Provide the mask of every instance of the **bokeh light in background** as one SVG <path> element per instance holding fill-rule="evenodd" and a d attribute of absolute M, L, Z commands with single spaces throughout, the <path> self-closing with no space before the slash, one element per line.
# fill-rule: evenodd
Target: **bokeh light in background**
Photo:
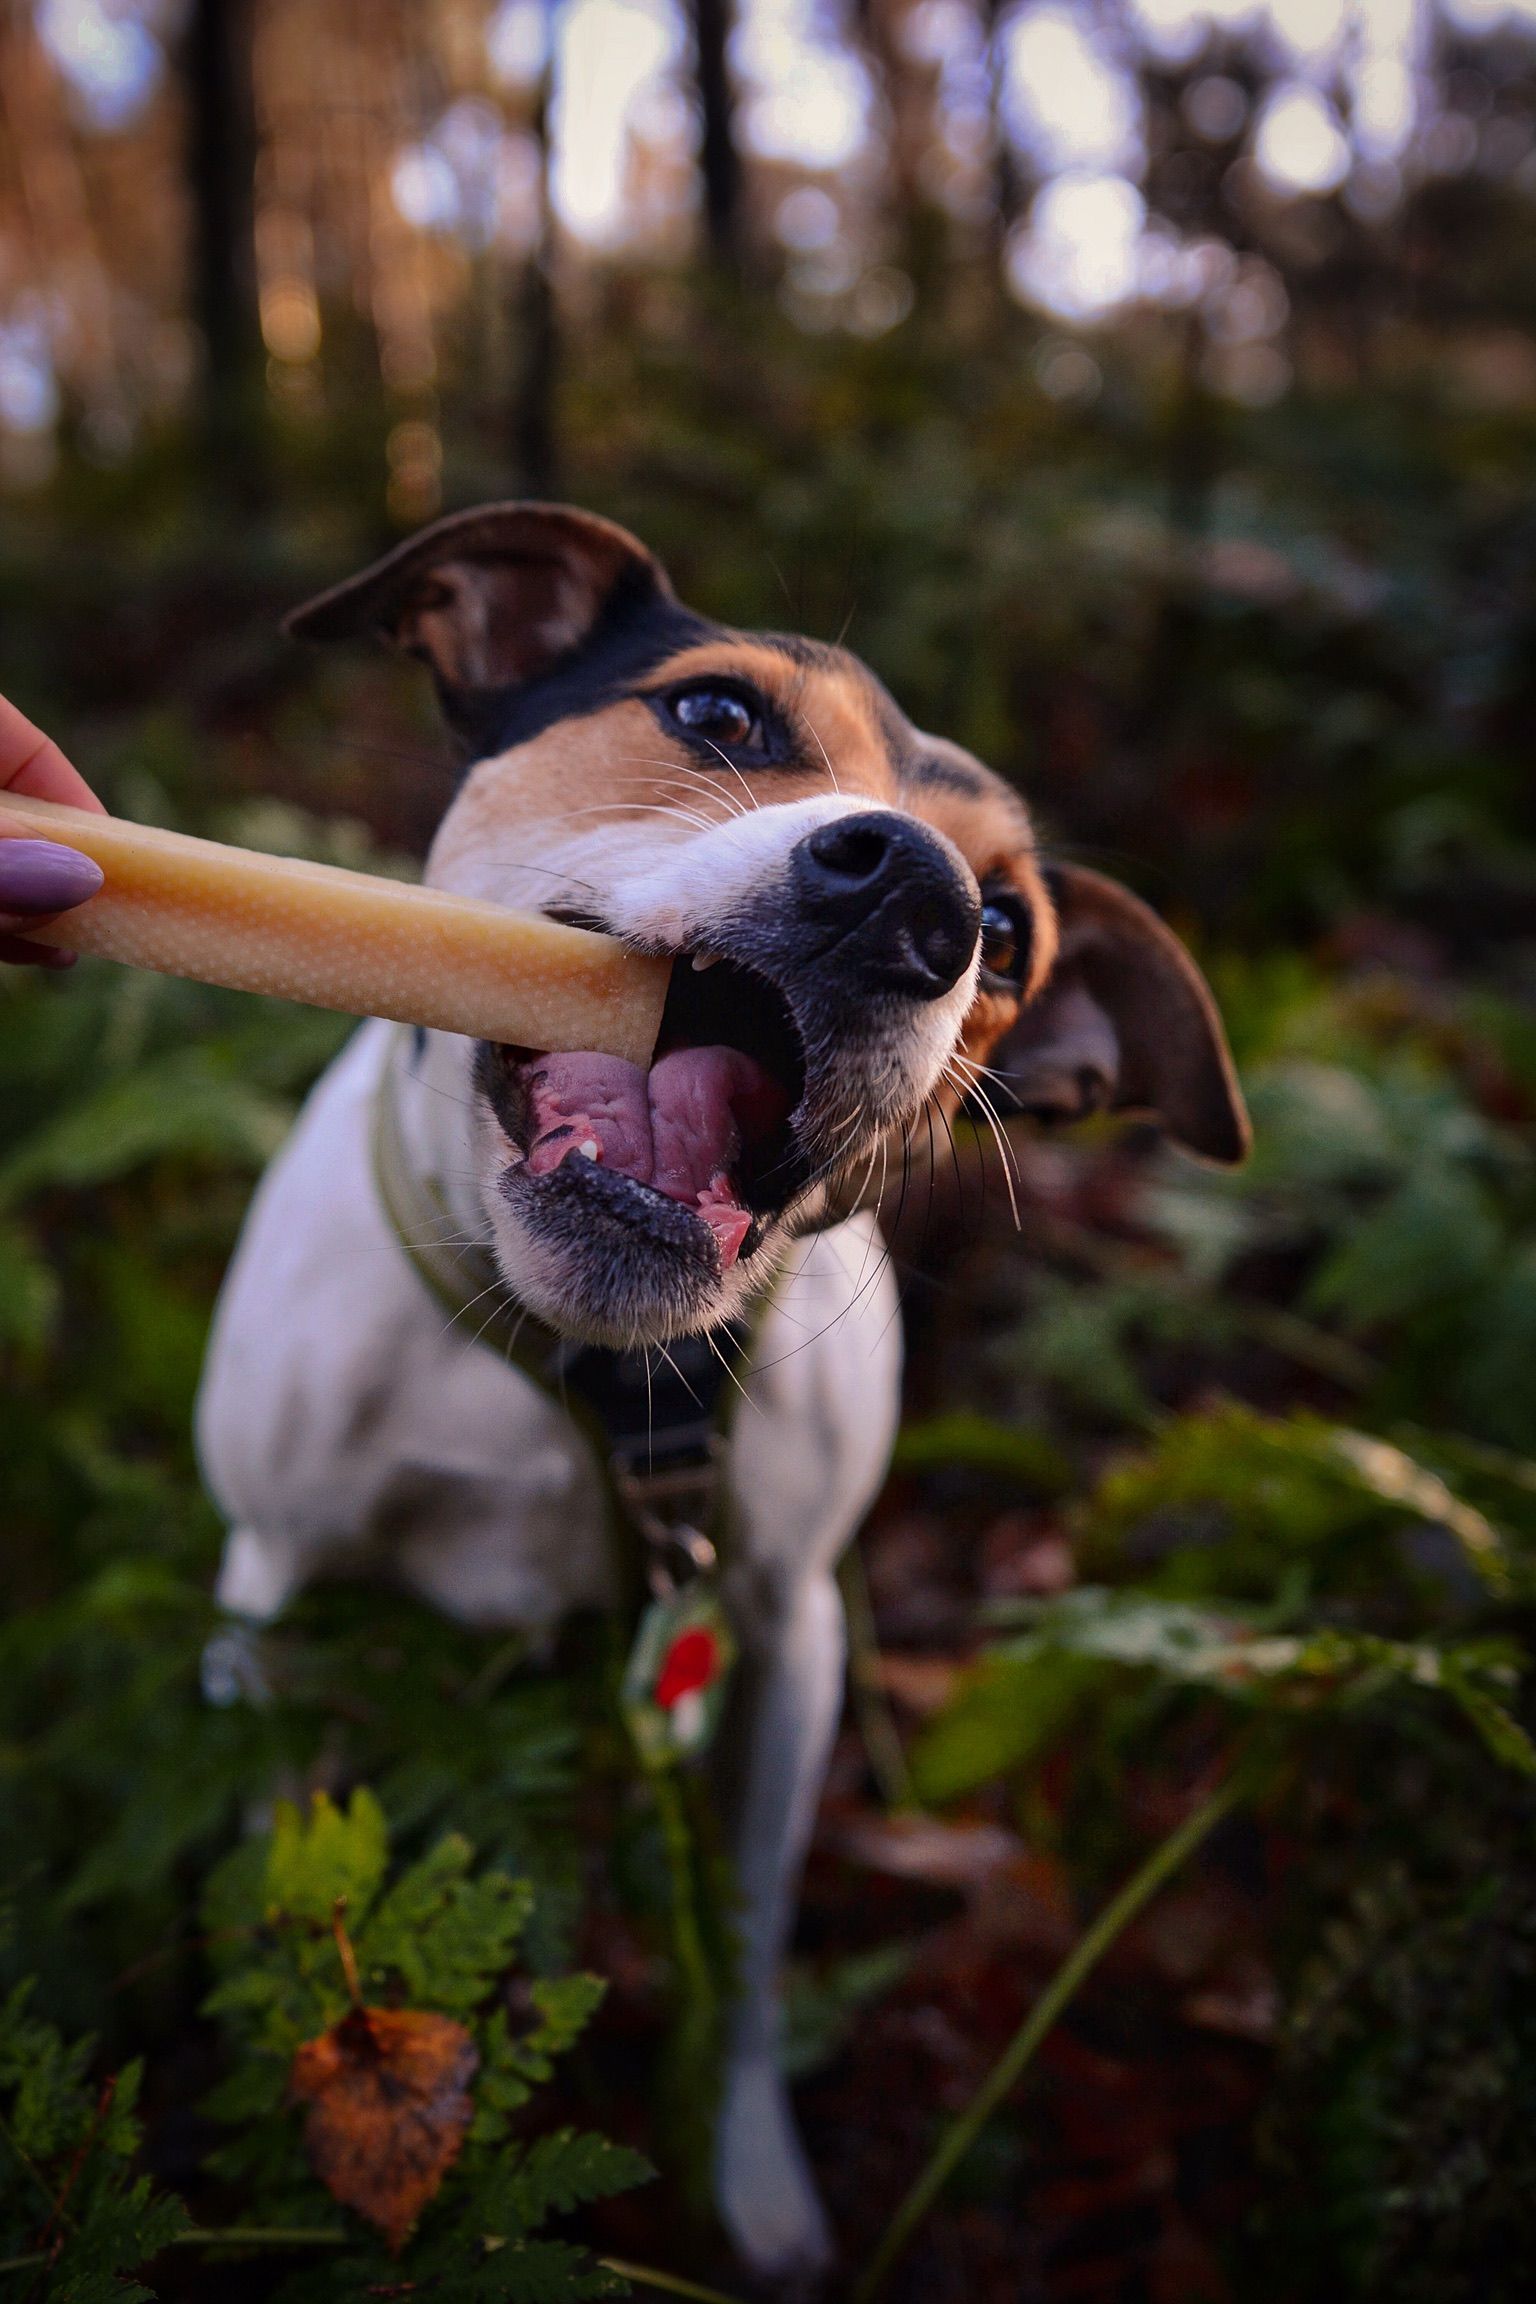
<path fill-rule="evenodd" d="M 661 133 L 679 135 L 686 123 L 665 101 L 684 50 L 684 29 L 679 12 L 666 0 L 572 0 L 557 13 L 552 190 L 556 213 L 566 230 L 594 247 L 608 248 L 654 234 L 654 222 L 632 198 L 636 147 Z"/>
<path fill-rule="evenodd" d="M 1471 73 L 1450 103 L 1428 64 L 1440 33 L 1489 41 L 1536 30 L 1535 0 L 1131 0 L 1120 12 L 1031 0 L 992 13 L 962 0 L 913 0 L 880 16 L 902 60 L 928 87 L 930 143 L 921 160 L 923 193 L 962 235 L 988 222 L 998 166 L 1010 167 L 1019 195 L 994 256 L 1010 294 L 1044 319 L 1089 332 L 1136 309 L 1206 313 L 1214 388 L 1256 404 L 1287 389 L 1286 296 L 1240 229 L 1187 231 L 1157 204 L 1147 65 L 1181 71 L 1209 52 L 1211 68 L 1184 89 L 1182 128 L 1256 197 L 1280 205 L 1339 195 L 1362 224 L 1389 226 L 1415 182 L 1480 166 L 1513 174 L 1528 157 L 1529 131 L 1509 116 L 1482 117 Z M 439 336 L 463 302 L 473 266 L 553 260 L 564 284 L 603 264 L 685 260 L 702 230 L 691 23 L 679 0 L 463 0 L 434 59 L 374 93 L 373 145 L 299 192 L 276 194 L 277 164 L 265 173 L 258 229 L 262 323 L 278 398 L 297 409 L 323 345 L 325 299 L 340 287 L 374 314 L 386 383 L 408 392 L 433 386 Z M 195 371 L 170 269 L 138 279 L 88 187 L 100 156 L 175 137 L 175 55 L 188 0 L 37 0 L 30 19 L 56 119 L 39 123 L 62 194 L 0 214 L 0 434 L 32 446 L 5 465 L 12 480 L 41 476 L 60 416 L 83 404 L 86 437 L 110 447 L 184 392 Z M 756 233 L 782 263 L 781 303 L 801 327 L 875 336 L 908 317 L 916 291 L 893 250 L 878 198 L 902 139 L 872 42 L 833 0 L 738 0 L 730 46 L 737 144 L 757 187 Z M 345 196 L 369 212 L 343 264 L 331 204 Z M 318 74 L 310 123 L 342 100 Z M 1244 85 L 1244 54 L 1262 70 L 1263 86 Z"/>
<path fill-rule="evenodd" d="M 746 93 L 743 127 L 748 148 L 763 156 L 792 162 L 809 171 L 839 172 L 856 160 L 871 126 L 872 94 L 867 70 L 836 36 L 831 15 L 812 0 L 759 0 L 742 11 L 733 57 Z"/>
<path fill-rule="evenodd" d="M 121 131 L 130 128 L 160 80 L 166 64 L 161 34 L 172 11 L 153 0 L 114 5 L 112 0 L 40 0 L 36 12 L 38 35 L 67 81 L 78 106 L 90 124 L 101 131 Z"/>

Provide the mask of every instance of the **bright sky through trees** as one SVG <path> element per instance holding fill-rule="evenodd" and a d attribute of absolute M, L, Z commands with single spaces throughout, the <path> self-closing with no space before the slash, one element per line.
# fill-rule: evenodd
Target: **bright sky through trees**
<path fill-rule="evenodd" d="M 1189 68 L 1213 31 L 1243 42 L 1267 81 L 1257 102 L 1216 63 L 1184 93 L 1185 122 L 1207 149 L 1238 156 L 1275 198 L 1298 199 L 1346 189 L 1358 215 L 1389 215 L 1415 169 L 1452 167 L 1473 126 L 1440 104 L 1431 66 L 1434 0 L 1130 0 L 1119 14 L 1058 0 L 1018 0 L 998 18 L 989 58 L 986 11 L 973 0 L 916 0 L 883 16 L 886 34 L 931 81 L 931 196 L 960 220 L 973 213 L 1000 123 L 1026 192 L 1003 253 L 1008 287 L 1026 306 L 1088 329 L 1140 301 L 1171 306 L 1205 294 L 1215 243 L 1190 242 L 1147 205 L 1148 124 L 1139 69 L 1149 56 Z M 690 29 L 684 0 L 464 0 L 452 19 L 457 77 L 413 66 L 385 123 L 365 198 L 393 211 L 392 265 L 409 246 L 419 278 L 451 247 L 521 261 L 540 243 L 543 159 L 530 125 L 533 90 L 549 69 L 549 196 L 565 261 L 686 254 L 699 232 L 700 195 Z M 857 32 L 848 0 L 737 0 L 729 58 L 737 95 L 735 134 L 747 171 L 768 172 L 757 212 L 785 254 L 785 305 L 803 326 L 824 326 L 838 294 L 843 324 L 874 335 L 909 310 L 913 289 L 882 246 L 878 187 L 899 161 L 874 36 Z M 164 89 L 184 8 L 175 0 L 35 0 L 32 21 L 75 137 L 88 145 L 133 136 Z M 75 377 L 70 346 L 101 321 L 82 322 L 52 250 L 0 248 L 0 432 L 50 434 Z M 282 360 L 313 358 L 321 343 L 321 288 L 301 269 L 262 297 L 268 347 Z M 1443 19 L 1473 35 L 1536 19 L 1536 0 L 1440 0 Z M 315 217 L 293 216 L 283 228 L 312 235 Z M 317 6 L 312 20 L 318 41 L 332 14 Z"/>

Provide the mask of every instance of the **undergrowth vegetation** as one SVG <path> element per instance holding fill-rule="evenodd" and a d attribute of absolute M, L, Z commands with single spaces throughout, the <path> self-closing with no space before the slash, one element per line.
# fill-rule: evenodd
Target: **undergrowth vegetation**
<path fill-rule="evenodd" d="M 981 748 L 1041 807 L 1047 842 L 1135 880 L 1201 950 L 1227 1018 L 1256 1124 L 1254 1159 L 1233 1177 L 1197 1170 L 1134 1125 L 1012 1138 L 1019 1230 L 999 1166 L 967 1124 L 887 1209 L 910 1300 L 910 1410 L 893 1479 L 864 1539 L 863 1643 L 808 1888 L 786 2049 L 850 2266 L 865 2262 L 945 2118 L 961 2113 L 1094 1913 L 1235 1768 L 1243 1802 L 1107 1955 L 892 2276 L 903 2297 L 1517 2298 L 1536 2250 L 1536 1853 L 1529 1660 L 1536 1584 L 1536 851 L 1528 785 L 1529 425 L 1403 389 L 1210 418 L 1217 471 L 1198 533 L 1178 525 L 1168 378 L 1104 355 L 1103 399 L 1074 412 L 1028 388 L 1022 321 L 964 367 L 916 324 L 877 349 L 758 335 L 622 338 L 599 321 L 566 412 L 587 501 L 636 525 L 702 608 L 851 638 L 920 720 Z M 319 1590 L 256 1641 L 221 1626 L 210 1597 L 221 1532 L 196 1480 L 189 1414 L 211 1301 L 253 1182 L 346 1026 L 336 1019 L 84 965 L 66 983 L 0 978 L 0 1520 L 8 1604 L 0 1629 L 0 2099 L 0 2282 L 76 2304 L 114 2296 L 601 2295 L 632 2260 L 730 2285 L 731 2269 L 696 2212 L 708 2084 L 679 2064 L 666 1822 L 620 1739 L 604 1627 L 572 1626 L 554 1659 L 455 1629 L 388 1591 Z M 376 540 L 316 451 L 278 439 L 275 468 L 304 517 L 262 527 L 224 592 L 151 516 L 165 474 L 67 475 L 48 520 L 5 541 L 0 674 L 129 813 L 360 862 L 418 845 L 449 787 L 420 697 L 392 668 L 279 661 L 269 617 Z M 410 2237 L 316 2176 L 332 2083 L 399 2051 L 425 2055 L 441 2178 Z M 466 421 L 449 481 L 467 500 L 493 461 Z"/>

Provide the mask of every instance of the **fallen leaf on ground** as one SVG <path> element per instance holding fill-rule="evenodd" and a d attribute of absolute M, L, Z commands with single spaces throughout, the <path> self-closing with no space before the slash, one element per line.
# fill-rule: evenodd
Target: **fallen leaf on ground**
<path fill-rule="evenodd" d="M 849 1818 L 828 1835 L 829 1843 L 851 1861 L 896 1876 L 962 1888 L 973 1885 L 1024 1853 L 1022 1842 L 1006 1828 L 986 1823 L 949 1824 L 938 1819 L 918 1815 L 884 1816 L 867 1813 Z"/>
<path fill-rule="evenodd" d="M 311 2167 L 335 2198 L 376 2225 L 396 2253 L 456 2158 L 474 2110 L 467 2087 L 478 2065 L 478 2053 L 463 2026 L 440 2014 L 356 2006 L 334 2026 L 295 2050 L 290 2077 L 291 2098 L 309 2105 L 304 2137 Z"/>
<path fill-rule="evenodd" d="M 908 1710 L 925 1719 L 940 1711 L 952 1699 L 962 1667 L 950 1658 L 918 1655 L 900 1651 L 886 1651 L 876 1659 L 875 1676 L 887 1695 Z"/>

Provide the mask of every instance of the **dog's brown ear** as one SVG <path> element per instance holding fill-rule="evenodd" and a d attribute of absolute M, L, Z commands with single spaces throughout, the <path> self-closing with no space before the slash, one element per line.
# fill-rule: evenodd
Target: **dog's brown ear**
<path fill-rule="evenodd" d="M 450 720 L 465 734 L 476 734 L 485 702 L 546 673 L 591 640 L 598 628 L 646 605 L 677 608 L 671 584 L 659 562 L 626 529 L 570 506 L 507 502 L 444 517 L 362 572 L 290 613 L 283 628 L 294 637 L 327 641 L 374 635 L 428 662 Z"/>
<path fill-rule="evenodd" d="M 1061 944 L 1052 975 L 990 1057 L 1016 1108 L 1054 1119 L 1074 1119 L 1099 1110 L 1136 1110 L 1155 1117 L 1173 1139 L 1209 1160 L 1232 1165 L 1245 1157 L 1251 1140 L 1248 1118 L 1217 1009 L 1207 983 L 1180 940 L 1150 908 L 1114 881 L 1078 866 L 1055 866 L 1045 874 L 1060 920 Z"/>

